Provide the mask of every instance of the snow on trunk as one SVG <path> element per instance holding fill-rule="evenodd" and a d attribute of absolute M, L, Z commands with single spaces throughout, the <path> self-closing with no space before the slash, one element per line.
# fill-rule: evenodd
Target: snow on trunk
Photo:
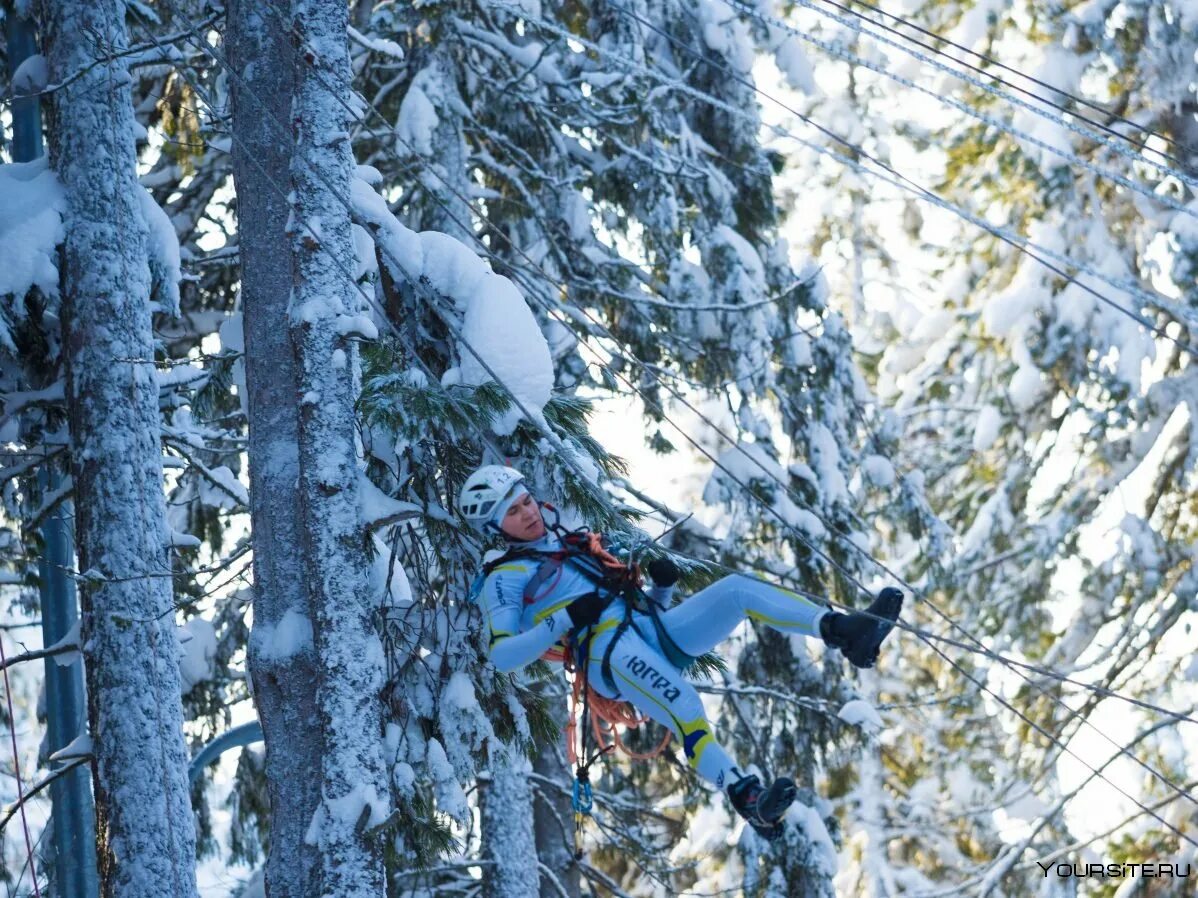
<path fill-rule="evenodd" d="M 102 61 L 112 47 L 128 47 L 123 5 L 115 0 L 61 0 L 46 7 L 48 57 L 52 81 L 69 83 L 54 94 L 51 126 L 51 161 L 67 199 L 61 260 L 63 335 L 79 561 L 81 571 L 82 620 L 91 730 L 94 738 L 97 829 L 102 894 L 115 898 L 155 896 L 195 898 L 195 833 L 189 796 L 180 691 L 179 648 L 174 623 L 159 434 L 158 389 L 153 365 L 121 359 L 152 359 L 149 247 L 136 168 L 130 77 L 121 62 Z"/>
<path fill-rule="evenodd" d="M 248 662 L 255 703 L 265 736 L 267 778 L 271 810 L 270 852 L 265 865 L 265 886 L 273 898 L 308 898 L 319 886 L 317 851 L 304 838 L 320 801 L 321 734 L 316 705 L 316 661 L 307 589 L 296 573 L 303 569 L 301 508 L 299 497 L 299 374 L 287 324 L 287 311 L 292 283 L 290 267 L 278 263 L 290 253 L 286 225 L 290 209 L 285 197 L 293 145 L 277 122 L 288 122 L 291 112 L 293 55 L 289 38 L 277 19 L 247 0 L 235 0 L 229 5 L 227 38 L 231 63 L 238 76 L 229 80 L 233 93 L 233 169 L 236 187 L 241 271 L 242 327 L 249 437 L 250 508 L 254 545 L 254 621 L 249 643 Z"/>
<path fill-rule="evenodd" d="M 567 791 L 573 775 L 565 761 L 562 737 L 538 745 L 532 768 L 542 779 L 533 806 L 537 858 L 542 865 L 539 898 L 580 898 L 580 872 L 572 854 L 573 822 L 572 802 Z M 556 685 L 548 689 L 551 713 L 555 716 L 555 733 L 564 729 L 568 707 L 563 687 Z M 545 780 L 564 786 L 560 792 Z"/>
<path fill-rule="evenodd" d="M 345 105 L 350 97 L 350 71 L 347 46 L 347 5 L 333 0 L 297 0 L 292 27 L 302 37 L 291 120 L 294 128 L 292 237 L 293 283 L 290 330 L 300 368 L 299 464 L 303 518 L 303 574 L 309 590 L 317 661 L 317 708 L 325 743 L 321 769 L 321 801 L 306 837 L 319 851 L 320 895 L 353 898 L 384 895 L 384 872 L 381 845 L 370 837 L 370 829 L 384 821 L 389 812 L 388 787 L 383 761 L 380 691 L 385 673 L 382 646 L 372 623 L 367 536 L 359 514 L 358 458 L 355 449 L 354 395 L 350 335 L 354 328 L 342 326 L 357 314 L 356 291 L 344 273 L 355 269 L 355 255 L 349 213 L 341 198 L 348 197 L 354 170 Z"/>
<path fill-rule="evenodd" d="M 532 792 L 529 777 L 531 766 L 526 758 L 517 750 L 492 749 L 491 780 L 481 788 L 481 834 L 484 859 L 491 864 L 484 868 L 482 898 L 531 898 L 538 893 L 538 861 L 531 808 Z"/>

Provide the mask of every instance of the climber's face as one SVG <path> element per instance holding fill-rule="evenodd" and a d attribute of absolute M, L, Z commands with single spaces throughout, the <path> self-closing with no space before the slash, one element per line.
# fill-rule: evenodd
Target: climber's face
<path fill-rule="evenodd" d="M 513 539 L 525 541 L 536 540 L 545 535 L 546 529 L 538 503 L 530 493 L 525 493 L 507 509 L 501 525 L 502 532 Z"/>

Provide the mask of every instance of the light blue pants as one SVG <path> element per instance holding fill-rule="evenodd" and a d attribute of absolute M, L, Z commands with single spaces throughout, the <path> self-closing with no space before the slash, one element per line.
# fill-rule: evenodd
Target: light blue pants
<path fill-rule="evenodd" d="M 651 618 L 643 614 L 635 614 L 632 625 L 624 629 L 611 653 L 610 670 L 619 694 L 613 694 L 602 673 L 603 658 L 616 633 L 615 620 L 605 619 L 596 629 L 589 651 L 588 680 L 596 691 L 610 698 L 624 698 L 647 716 L 670 729 L 682 745 L 691 768 L 721 789 L 730 782 L 735 761 L 713 737 L 699 693 L 663 655 Z M 733 574 L 713 584 L 660 615 L 665 628 L 678 647 L 694 657 L 712 650 L 746 619 L 757 620 L 777 630 L 811 636 L 818 635 L 819 620 L 828 609 L 793 592 L 750 577 Z"/>

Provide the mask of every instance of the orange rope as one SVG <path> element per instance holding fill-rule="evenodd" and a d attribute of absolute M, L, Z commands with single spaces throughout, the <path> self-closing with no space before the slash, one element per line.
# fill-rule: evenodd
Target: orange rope
<path fill-rule="evenodd" d="M 596 692 L 588 682 L 586 686 L 590 711 L 592 731 L 598 748 L 603 752 L 614 746 L 633 760 L 647 760 L 658 756 L 664 751 L 672 736 L 668 728 L 658 746 L 647 752 L 634 752 L 624 744 L 617 727 L 635 728 L 649 721 L 649 717 L 641 717 L 630 703 L 605 697 Z M 639 588 L 644 582 L 638 563 L 625 564 L 603 547 L 601 533 L 586 532 L 584 551 L 609 574 L 627 585 Z M 578 711 L 582 690 L 582 679 L 574 675 L 569 720 L 564 730 L 567 744 L 567 754 L 571 767 L 578 762 L 576 744 Z M 554 646 L 542 656 L 546 660 L 556 661 L 561 650 L 560 646 Z M 570 666 L 570 653 L 566 649 L 563 660 Z"/>
<path fill-rule="evenodd" d="M 634 752 L 625 745 L 616 727 L 634 728 L 649 722 L 649 718 L 640 716 L 632 705 L 625 701 L 611 699 L 599 694 L 587 683 L 592 731 L 599 749 L 605 751 L 614 745 L 632 760 L 647 760 L 657 757 L 664 751 L 673 735 L 667 728 L 659 745 L 647 752 Z M 568 762 L 572 766 L 577 763 L 576 741 L 578 712 L 583 686 L 581 678 L 574 675 L 569 719 L 564 730 L 566 741 Z M 610 742 L 605 738 L 606 734 L 611 736 Z"/>

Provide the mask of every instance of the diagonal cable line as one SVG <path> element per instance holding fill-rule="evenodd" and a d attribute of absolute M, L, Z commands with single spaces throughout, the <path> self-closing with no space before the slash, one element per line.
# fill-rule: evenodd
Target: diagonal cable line
<path fill-rule="evenodd" d="M 975 653 L 987 655 L 1008 664 L 1013 664 L 1029 668 L 1050 677 L 1067 680 L 1072 683 L 1112 697 L 1120 698 L 1126 701 L 1139 704 L 1143 707 L 1154 710 L 1176 719 L 1189 719 L 1198 724 L 1198 721 L 1163 708 L 1106 690 L 1076 681 L 1063 678 L 1044 668 L 1026 664 L 986 650 L 980 652 L 976 649 L 972 649 Z M 757 460 L 743 451 L 732 438 L 725 433 L 708 418 L 693 406 L 686 402 L 685 398 L 667 386 L 668 390 L 728 442 L 744 455 L 752 460 L 771 479 L 786 490 L 793 500 L 802 501 Z M 508 235 L 500 229 L 495 227 L 485 216 L 479 216 L 481 223 L 485 225 L 528 261 L 534 273 L 539 274 L 544 281 L 551 286 L 556 286 L 550 275 L 532 259 L 528 255 L 522 248 L 513 243 Z M 510 266 L 510 261 L 496 255 L 477 235 L 473 234 L 473 229 L 459 219 L 453 211 L 438 197 L 433 196 L 434 200 L 439 204 L 447 216 L 465 232 L 471 233 L 473 238 L 484 253 L 505 267 Z M 583 335 L 571 327 L 569 323 L 557 317 L 556 310 L 540 297 L 534 287 L 525 283 L 526 288 L 532 296 L 538 300 L 549 315 L 571 330 L 580 343 L 585 343 Z M 444 184 L 460 200 L 469 208 L 471 200 L 464 196 L 449 182 L 434 169 L 430 169 L 430 173 Z M 578 307 L 580 312 L 606 332 L 607 337 L 623 349 L 627 349 L 618 338 L 600 322 L 595 319 L 586 309 Z M 660 406 L 655 407 L 669 423 L 685 437 L 689 440 L 687 432 L 668 417 Z M 643 392 L 637 386 L 626 379 L 622 377 L 632 390 L 644 400 L 649 401 Z M 618 376 L 616 372 L 596 353 L 599 364 L 613 376 Z M 655 366 L 648 366 L 633 354 L 625 353 L 627 358 L 653 371 Z M 698 444 L 693 445 L 702 452 L 715 464 L 727 473 L 726 468 L 708 454 Z M 913 592 L 918 592 L 911 585 L 906 583 L 893 572 L 886 568 L 888 574 L 904 583 Z M 923 634 L 928 635 L 964 648 L 970 647 L 932 634 Z M 386 120 L 378 110 L 367 101 L 369 108 L 386 123 Z M 820 516 L 820 521 L 830 530 L 836 532 L 832 524 Z M 822 601 L 830 601 L 811 593 L 803 593 L 809 597 Z M 341 99 L 341 104 L 351 115 L 354 110 Z M 400 137 L 396 136 L 396 140 L 408 147 L 409 151 L 415 151 Z M 268 6 L 278 17 L 282 14 L 269 2 Z M 369 134 L 376 139 L 381 138 L 377 133 L 367 129 Z M 866 557 L 877 565 L 881 563 L 866 553 Z M 840 567 L 841 572 L 851 579 L 852 575 Z M 976 638 L 972 637 L 979 647 L 985 648 Z M 588 345 L 590 351 L 595 352 L 593 348 Z M 861 584 L 857 583 L 860 588 L 865 589 Z M 286 21 L 281 22 L 286 27 Z M 818 552 L 814 547 L 809 547 Z M 830 563 L 836 564 L 829 559 Z"/>
<path fill-rule="evenodd" d="M 1043 675 L 1051 678 L 1069 682 L 1080 687 L 1093 691 L 1106 697 L 1118 698 L 1133 704 L 1136 704 L 1147 709 L 1154 710 L 1171 717 L 1181 720 L 1188 720 L 1192 722 L 1198 722 L 1198 720 L 1194 720 L 1184 715 L 1180 715 L 1176 712 L 1130 697 L 1121 695 L 1111 690 L 1093 686 L 1090 684 L 1083 683 L 1079 681 L 1072 680 L 1046 668 L 1035 666 L 1037 665 L 1032 665 L 1012 659 L 1006 657 L 985 648 L 975 637 L 971 637 L 980 648 L 974 648 L 939 635 L 930 633 L 930 632 L 920 630 L 914 627 L 900 623 L 899 626 L 904 627 L 921 636 L 934 639 L 948 643 L 972 652 L 978 654 L 990 657 L 1003 663 L 1009 665 L 1013 664 L 1019 666 L 1027 668 L 1042 674 Z M 852 610 L 847 606 L 841 605 L 825 598 L 811 593 L 807 592 L 803 594 L 813 599 L 829 603 L 848 610 Z M 508 261 L 496 256 L 495 256 L 493 252 L 486 248 L 484 243 L 484 249 L 490 256 L 494 258 L 502 264 L 507 265 Z M 886 569 L 893 577 L 900 582 L 904 582 L 912 592 L 918 592 L 912 587 L 895 574 Z M 747 492 L 760 502 L 762 501 L 759 497 L 754 494 L 744 484 L 737 481 L 745 490 Z M 687 436 L 686 432 L 675 423 L 670 421 L 671 425 L 677 429 L 685 436 Z M 213 53 L 209 47 L 209 52 L 219 63 L 220 61 Z M 845 573 L 847 577 L 852 578 L 851 573 L 844 571 L 842 567 L 841 570 Z M 868 555 L 867 555 L 875 564 L 882 564 Z M 639 394 L 639 390 L 633 385 L 630 385 L 633 390 Z M 373 297 L 367 296 L 367 300 L 373 303 Z M 606 368 L 608 367 L 603 363 L 600 357 L 600 364 Z M 830 527 L 826 520 L 821 519 L 821 521 Z M 282 124 L 276 121 L 276 125 L 281 128 Z M 731 441 L 725 434 L 721 434 L 727 440 Z M 860 588 L 865 589 L 860 583 L 856 583 Z M 347 201 L 342 198 L 342 204 L 345 205 Z M 707 423 L 712 424 L 709 419 L 704 418 Z M 380 315 L 384 314 L 376 307 L 376 311 L 379 311 Z M 496 380 L 496 382 L 502 385 L 502 381 Z M 713 458 L 713 463 L 719 464 Z M 769 471 L 763 468 L 769 476 Z M 830 563 L 835 564 L 835 562 L 830 560 Z M 785 488 L 786 488 L 785 484 L 780 484 Z M 697 561 L 702 561 L 699 559 L 693 559 Z M 498 232 L 503 236 L 502 231 Z M 197 86 L 193 82 L 193 86 L 199 87 Z M 771 478 L 777 482 L 776 478 Z M 813 550 L 818 552 L 818 548 Z M 611 339 L 615 340 L 614 335 Z M 753 462 L 757 463 L 755 458 Z M 726 471 L 725 467 L 721 469 Z M 939 613 L 943 615 L 943 611 Z M 387 254 L 390 258 L 390 253 Z M 546 276 L 544 272 L 541 273 Z M 460 222 L 457 223 L 461 226 Z M 348 110 L 352 112 L 352 109 Z M 487 224 L 491 224 L 488 221 Z M 590 349 L 589 345 L 587 349 Z M 698 447 L 702 451 L 701 447 Z M 768 582 L 767 580 L 762 582 Z M 867 588 L 865 591 L 868 592 Z M 278 189 L 276 184 L 276 189 Z"/>
<path fill-rule="evenodd" d="M 1102 166 L 1061 147 L 1055 147 L 1044 140 L 990 115 L 971 105 L 946 94 L 921 85 L 892 71 L 883 64 L 871 61 L 794 27 L 784 21 L 743 5 L 740 0 L 726 0 L 732 8 L 760 23 L 779 28 L 823 50 L 830 55 L 870 70 L 903 86 L 931 97 L 939 102 L 994 128 L 1050 153 L 1144 197 L 1197 220 L 1198 214 L 1188 204 L 1158 192 L 1115 171 Z M 1066 127 L 1070 123 L 1050 115 L 1049 120 Z M 942 67 L 939 63 L 927 59 L 930 64 Z M 858 29 L 864 34 L 874 35 L 862 29 Z M 806 0 L 795 0 L 807 5 Z"/>
<path fill-rule="evenodd" d="M 690 439 L 689 435 L 672 420 L 669 417 L 659 405 L 657 409 L 668 422 L 673 426 L 698 449 L 712 461 L 716 465 L 727 473 L 730 473 L 719 461 L 715 459 L 700 446 L 692 440 Z M 672 393 L 689 408 L 705 420 L 708 425 L 713 427 L 722 437 L 739 449 L 739 448 L 732 439 L 720 430 L 721 429 L 703 415 L 696 409 L 688 403 L 686 401 L 682 396 L 672 389 L 667 386 L 667 389 Z M 535 263 L 521 248 L 512 243 L 512 241 L 499 229 L 492 229 L 501 237 L 514 249 L 526 258 L 532 267 L 540 270 L 543 276 L 548 280 L 548 274 Z M 640 389 L 627 378 L 620 375 L 603 362 L 602 358 L 596 354 L 601 365 L 612 374 L 625 381 L 631 389 L 640 395 L 642 399 L 648 402 L 650 401 Z M 448 189 L 452 192 L 464 203 L 469 207 L 469 200 L 458 192 L 455 187 L 439 175 L 434 169 L 430 169 L 430 172 L 445 184 Z M 473 230 L 466 227 L 465 223 L 461 222 L 448 207 L 437 198 L 435 198 L 449 216 L 454 219 L 457 224 L 464 230 L 473 234 Z M 1128 753 L 1128 756 L 1145 768 L 1145 769 L 1167 782 L 1169 781 L 1146 764 Z M 1107 739 L 1118 748 L 1120 747 L 1113 740 L 1100 730 L 1091 722 L 1087 719 L 1083 717 L 1081 719 L 1083 723 L 1093 728 Z M 787 490 L 793 497 L 797 499 L 791 491 L 767 470 L 757 461 L 758 466 L 765 470 L 768 475 Z M 830 557 L 824 555 L 825 558 L 831 563 L 837 566 L 839 570 L 851 579 L 853 579 L 851 574 L 842 567 L 834 562 Z M 495 257 L 494 253 L 489 250 L 475 234 L 475 240 L 483 247 L 484 251 L 501 262 L 505 261 Z M 597 321 L 584 309 L 579 309 L 596 324 L 603 327 L 601 323 Z M 828 528 L 834 532 L 836 531 L 826 519 L 820 518 L 821 520 Z M 1065 704 L 1063 701 L 1058 700 L 1059 703 L 1073 714 L 1077 714 Z M 619 344 L 619 342 L 615 336 L 608 331 L 608 337 Z M 576 336 L 580 337 L 580 342 L 585 342 L 575 329 L 569 328 L 574 332 Z M 744 484 L 740 485 L 745 488 L 746 492 L 750 492 L 750 494 L 759 499 L 756 495 L 751 492 Z M 637 362 L 644 366 L 642 362 L 633 355 L 631 355 L 632 360 Z M 814 551 L 818 552 L 820 551 L 809 543 L 806 544 Z M 554 311 L 550 308 L 546 307 L 546 311 L 552 316 Z M 938 612 L 948 621 L 947 615 L 937 609 Z M 485 224 L 490 224 L 485 217 L 480 216 Z M 974 637 L 970 637 L 980 646 L 981 642 Z M 863 585 L 854 580 L 860 588 L 865 589 Z M 407 143 L 397 136 L 397 140 L 405 144 Z M 871 556 L 867 556 L 875 563 L 879 563 Z M 536 292 L 531 290 L 529 291 L 531 295 L 536 296 Z M 562 322 L 565 327 L 571 327 L 567 322 Z M 908 584 L 906 584 L 914 593 L 916 590 Z M 1044 694 L 1044 689 L 1038 690 L 1038 694 Z M 374 109 L 375 113 L 382 117 L 378 110 Z M 1025 675 L 1024 679 L 1030 683 L 1030 681 Z M 898 577 L 894 573 L 888 571 L 893 576 Z M 748 457 L 746 452 L 745 454 L 741 449 L 742 454 L 744 454 Z M 963 627 L 961 632 L 965 632 Z M 371 103 L 371 107 L 373 110 L 373 106 Z M 413 148 L 409 147 L 409 151 Z M 819 552 L 822 556 L 823 552 Z M 372 134 L 372 136 L 378 136 Z M 1019 671 L 1014 672 L 1019 673 Z"/>
<path fill-rule="evenodd" d="M 942 653 L 937 650 L 938 654 L 945 658 L 946 661 L 955 668 L 985 691 L 992 695 L 1006 707 L 1015 713 L 1031 726 L 1038 729 L 1038 731 L 1042 732 L 1053 744 L 1058 745 L 1065 751 L 1072 755 L 1073 753 L 1069 748 L 1061 743 L 1053 736 L 1037 726 L 1036 724 L 1016 709 L 1007 703 L 999 696 L 998 696 L 982 684 L 977 684 L 977 682 L 968 677 L 968 674 L 955 662 Z M 563 451 L 564 459 L 567 465 L 573 469 L 577 476 L 585 480 L 585 476 L 578 470 L 572 458 L 570 458 L 568 451 L 565 451 L 561 444 L 560 439 L 557 435 L 546 429 L 543 425 L 543 419 L 534 418 L 528 414 L 527 410 L 513 392 L 512 394 L 512 398 L 525 414 L 534 425 L 538 427 L 552 442 L 556 444 L 556 448 Z M 450 329 L 464 346 L 473 353 L 482 366 L 496 383 L 499 384 L 507 389 L 506 385 L 500 380 L 496 376 L 494 372 L 486 362 L 463 337 L 450 322 L 445 321 L 446 326 Z M 326 185 L 332 194 L 338 198 L 338 199 L 346 209 L 347 213 L 352 216 L 352 204 L 351 204 L 339 194 L 337 190 L 326 182 Z M 1198 842 L 1195 842 L 1183 833 L 1173 827 L 1166 821 L 1161 818 L 1157 815 L 1153 814 L 1159 820 L 1168 828 L 1179 835 L 1180 837 L 1189 841 L 1197 847 L 1198 847 Z M 1113 783 L 1109 783 L 1112 787 L 1123 794 L 1130 800 L 1137 804 L 1138 806 L 1151 813 L 1145 806 L 1141 804 L 1132 796 L 1125 792 Z M 385 252 L 396 265 L 400 271 L 404 271 L 406 276 L 408 276 L 403 266 L 390 252 L 385 246 L 378 247 Z M 352 280 L 352 274 L 342 269 L 345 274 L 350 277 L 350 282 L 356 289 L 362 289 Z M 386 315 L 380 312 L 382 320 L 386 321 L 390 327 L 394 328 L 394 325 L 392 325 Z M 201 88 L 192 80 L 192 86 L 196 89 L 199 94 L 203 95 L 202 87 Z M 853 578 L 851 573 L 845 572 L 860 588 L 865 589 L 855 578 Z M 787 528 L 793 529 L 785 520 L 779 514 L 779 518 Z M 770 511 L 776 515 L 778 514 L 772 507 L 767 504 L 764 506 Z M 225 64 L 225 70 L 237 77 L 230 67 Z M 373 296 L 369 296 L 368 300 L 373 306 L 376 302 Z M 1089 769 L 1093 771 L 1093 768 L 1089 767 L 1082 759 L 1078 758 L 1079 762 L 1081 763 Z M 800 540 L 805 542 L 805 538 L 801 536 L 797 530 L 795 530 L 796 535 L 799 535 Z M 820 551 L 817 547 L 811 546 L 811 547 L 815 552 L 819 553 Z M 746 486 L 745 491 L 757 498 Z M 420 281 L 413 280 L 409 277 L 413 284 L 418 284 Z M 835 561 L 829 558 L 829 560 L 832 564 L 836 565 Z M 181 72 L 185 77 L 189 77 L 186 74 Z M 253 91 L 247 91 L 252 95 L 253 95 Z M 1133 760 L 1137 760 L 1138 763 L 1142 763 L 1133 757 Z M 1164 782 L 1169 782 L 1166 778 Z M 511 393 L 510 388 L 507 392 Z M 736 479 L 733 475 L 729 475 Z M 943 611 L 939 613 L 943 615 Z M 1057 702 L 1061 702 L 1058 698 Z M 279 188 L 275 185 L 277 190 Z M 758 501 L 762 501 L 759 498 Z M 1150 770 L 1152 768 L 1146 768 Z M 1161 776 L 1159 773 L 1157 776 Z M 139 13 L 139 18 L 141 18 Z M 207 101 L 206 96 L 205 99 Z M 1113 744 L 1113 740 L 1111 740 Z M 377 305 L 376 310 L 377 312 Z"/>
<path fill-rule="evenodd" d="M 1116 280 L 1084 263 L 1057 253 L 1005 228 L 994 225 L 903 175 L 862 148 L 767 93 L 726 66 L 706 58 L 649 22 L 616 2 L 610 4 L 612 8 L 648 27 L 697 60 L 718 69 L 859 156 L 872 162 L 894 177 L 865 167 L 857 160 L 807 140 L 782 127 L 765 124 L 742 110 L 679 81 L 672 80 L 634 61 L 521 9 L 498 2 L 494 5 L 545 29 L 569 38 L 591 50 L 723 111 L 792 139 L 820 154 L 828 156 L 861 173 L 870 175 L 916 195 L 989 233 L 1038 262 L 1052 272 L 1192 355 L 1198 357 L 1198 349 L 1187 342 L 1179 340 L 1140 314 L 1120 305 L 1046 260 L 1051 259 L 1134 296 L 1147 304 L 1166 310 L 1184 327 L 1189 327 L 1189 311 L 1157 294 L 1150 293 L 1136 284 Z"/>
<path fill-rule="evenodd" d="M 494 382 L 504 389 L 527 420 L 540 430 L 559 452 L 563 460 L 583 484 L 591 482 L 574 460 L 569 450 L 563 446 L 560 436 L 549 427 L 541 415 L 534 415 L 516 394 L 495 373 L 489 364 L 454 326 L 451 322 L 442 317 L 442 321 L 451 332 L 472 354 Z M 219 58 L 203 39 L 196 39 L 191 31 L 196 43 L 228 74 L 234 78 L 266 113 L 266 117 L 281 134 L 286 134 L 285 126 L 275 118 L 254 91 L 250 90 L 226 59 Z M 364 298 L 396 337 L 403 341 L 404 337 L 383 309 L 378 306 L 376 297 L 356 281 L 352 272 L 338 264 L 338 260 L 326 250 L 327 254 L 354 289 Z M 216 106 L 202 86 L 180 67 L 180 73 L 212 113 L 216 115 Z M 283 200 L 287 199 L 288 191 L 276 182 L 252 154 L 248 154 L 258 171 Z M 352 221 L 353 215 L 352 201 L 317 173 L 326 188 L 345 209 Z M 405 266 L 384 244 L 378 246 L 414 286 L 423 286 L 421 279 L 411 277 Z M 154 41 L 153 35 L 145 18 L 135 7 L 129 7 L 139 21 L 141 29 Z M 302 226 L 312 238 L 320 244 L 320 238 L 306 221 Z M 173 18 L 175 12 L 164 3 L 168 16 Z M 458 408 L 468 419 L 470 414 L 458 403 Z M 230 131 L 230 140 L 242 141 Z M 604 502 L 614 514 L 619 514 L 608 502 Z M 447 396 L 453 401 L 452 394 L 447 392 Z M 416 353 L 417 362 L 423 363 Z M 434 377 L 433 382 L 439 383 L 439 379 Z M 494 452 L 499 450 L 491 443 Z"/>
<path fill-rule="evenodd" d="M 662 416 L 692 444 L 697 449 L 722 470 L 738 483 L 742 488 L 746 492 L 761 504 L 777 515 L 782 522 L 790 529 L 797 534 L 798 532 L 769 506 L 746 485 L 733 475 L 721 462 L 710 455 L 707 451 L 691 438 L 687 432 L 666 415 L 664 411 L 659 404 L 653 403 Z M 1137 758 L 1128 751 L 1126 747 L 1119 746 L 1115 741 L 1108 736 L 1087 718 L 1079 715 L 1062 700 L 1053 696 L 1048 696 L 1070 712 L 1070 717 L 1077 717 L 1082 723 L 1091 728 L 1118 749 L 1120 754 L 1125 755 L 1145 769 L 1147 771 L 1171 786 L 1173 785 L 1169 779 L 1146 763 Z M 825 559 L 859 587 L 868 593 L 868 589 L 855 578 L 852 573 L 848 571 L 836 562 L 832 558 L 801 536 L 800 540 L 810 549 Z M 604 363 L 602 357 L 595 353 L 597 358 L 602 366 L 611 374 L 622 380 L 647 403 L 652 402 L 640 389 L 627 378 L 612 369 Z M 979 646 L 984 647 L 980 641 L 962 627 L 951 620 L 944 612 L 932 605 L 940 616 L 951 624 L 955 628 L 960 630 L 968 636 Z M 434 197 L 444 210 L 455 222 L 463 231 L 473 234 L 473 230 L 460 221 L 450 209 L 438 198 Z M 469 200 L 457 192 L 456 188 L 446 180 L 434 169 L 430 169 L 430 172 L 436 176 L 440 180 L 466 204 L 469 209 L 470 206 Z M 527 259 L 532 264 L 534 268 L 538 267 L 535 262 L 528 257 L 520 247 L 514 245 L 508 237 L 500 229 L 495 229 L 513 248 Z M 747 456 L 733 440 L 725 434 L 712 422 L 704 417 L 704 420 L 740 451 Z M 765 470 L 768 476 L 784 488 L 789 493 L 794 496 L 786 485 L 781 483 L 775 476 L 754 459 L 757 464 Z M 701 413 L 688 404 L 685 399 L 676 392 L 671 389 L 670 392 L 674 394 L 677 398 L 702 417 Z M 484 249 L 487 253 L 502 263 L 504 261 L 495 257 L 493 252 L 486 248 L 480 239 L 474 234 L 476 240 Z M 905 585 L 914 593 L 918 593 L 918 591 L 904 581 L 895 574 L 887 569 L 889 573 Z M 1028 677 L 1012 667 L 1008 666 L 1011 670 L 1020 676 L 1027 682 L 1035 688 L 1035 686 Z M 579 339 L 580 343 L 585 344 L 585 340 L 582 339 L 578 332 L 573 330 L 568 323 L 562 322 L 564 326 L 571 329 Z M 831 524 L 817 514 L 816 516 L 833 532 L 837 532 Z M 855 548 L 858 548 L 871 561 L 884 567 L 884 566 L 870 555 L 857 547 L 853 544 Z M 1054 744 L 1060 747 L 1062 750 L 1069 751 L 1067 747 L 1058 740 L 1054 740 Z M 601 323 L 596 321 L 585 309 L 579 309 L 589 318 L 602 327 Z M 1037 695 L 1047 695 L 1045 688 L 1041 688 L 1037 690 Z M 819 596 L 814 596 L 809 593 L 804 593 L 808 596 L 817 600 L 821 600 Z M 619 346 L 619 341 L 608 331 L 610 338 L 614 340 Z M 353 110 L 347 105 L 343 104 L 348 112 L 352 113 Z M 553 317 L 553 309 L 547 308 L 548 313 Z M 546 278 L 548 279 L 548 274 L 541 269 L 539 269 Z M 530 295 L 537 296 L 536 291 L 530 290 Z M 482 219 L 485 223 L 490 224 L 484 216 Z M 595 352 L 588 344 L 588 349 Z M 376 108 L 374 111 L 381 116 Z M 633 360 L 639 361 L 632 355 Z M 402 142 L 402 138 L 396 138 Z M 821 601 L 828 601 L 826 598 Z M 942 652 L 937 653 L 943 656 Z M 970 647 L 962 646 L 968 649 Z"/>
<path fill-rule="evenodd" d="M 1147 140 L 1137 141 L 1129 135 L 1063 106 L 1037 93 L 1007 81 L 994 73 L 945 52 L 881 22 L 873 21 L 857 10 L 833 0 L 823 0 L 829 5 L 894 34 L 909 42 L 967 67 L 989 78 L 1125 141 L 1169 160 L 1177 166 L 1186 166 L 1185 162 L 1161 150 L 1147 148 Z M 863 0 L 857 0 L 859 5 L 949 46 L 978 58 L 985 63 L 1009 72 L 1111 118 L 1167 144 L 1173 142 L 1145 126 L 1112 111 L 1101 105 L 1037 78 L 987 55 L 973 50 L 907 19 L 885 11 Z M 1182 172 L 1175 171 L 1166 166 L 1155 166 L 1160 170 L 1178 177 L 1191 186 L 1198 186 L 1198 182 Z M 793 0 L 823 15 L 828 15 L 803 0 Z M 860 26 L 849 25 L 856 30 L 860 30 Z"/>

